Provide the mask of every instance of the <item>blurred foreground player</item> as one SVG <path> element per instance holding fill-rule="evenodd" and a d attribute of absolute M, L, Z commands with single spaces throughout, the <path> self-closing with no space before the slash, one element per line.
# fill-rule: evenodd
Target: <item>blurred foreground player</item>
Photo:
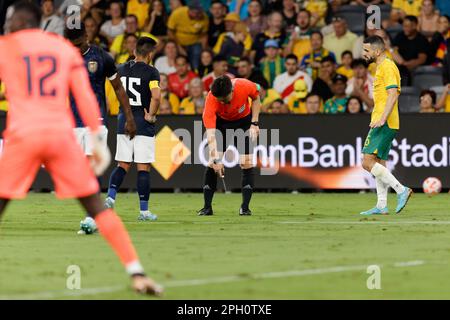
<path fill-rule="evenodd" d="M 91 164 L 96 174 L 102 174 L 110 162 L 109 150 L 101 143 L 100 122 L 100 112 L 79 52 L 68 42 L 57 36 L 46 33 L 38 29 L 41 16 L 40 8 L 27 2 L 19 2 L 15 7 L 9 22 L 11 34 L 0 39 L 0 77 L 8 88 L 8 100 L 11 108 L 8 113 L 3 152 L 0 158 L 0 216 L 10 200 L 24 198 L 28 191 L 40 166 L 44 164 L 54 182 L 57 196 L 61 198 L 78 198 L 83 207 L 96 222 L 100 232 L 117 254 L 132 279 L 132 287 L 138 292 L 158 295 L 163 291 L 154 281 L 146 277 L 132 242 L 122 222 L 113 210 L 104 208 L 98 193 L 99 186 L 88 160 L 77 143 L 73 130 L 73 118 L 67 103 L 70 90 L 74 95 L 81 117 L 92 133 L 92 147 L 93 155 Z"/>
<path fill-rule="evenodd" d="M 206 99 L 203 117 L 203 122 L 206 129 L 209 149 L 209 164 L 205 171 L 203 191 L 204 195 L 204 206 L 197 214 L 202 215 L 213 215 L 212 200 L 217 184 L 217 174 L 224 178 L 224 166 L 222 162 L 223 153 L 230 144 L 236 146 L 240 155 L 240 164 L 242 171 L 242 203 L 238 213 L 243 216 L 252 215 L 249 206 L 254 185 L 253 153 L 251 149 L 251 145 L 259 135 L 259 116 L 261 104 L 259 92 L 260 88 L 258 84 L 242 78 L 231 79 L 225 75 L 214 80 Z M 216 135 L 221 138 L 216 140 Z"/>

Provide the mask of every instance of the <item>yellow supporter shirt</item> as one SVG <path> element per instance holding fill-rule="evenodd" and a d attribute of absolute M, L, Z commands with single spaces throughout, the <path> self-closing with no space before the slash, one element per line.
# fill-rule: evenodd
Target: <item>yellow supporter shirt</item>
<path fill-rule="evenodd" d="M 399 95 L 401 90 L 400 81 L 400 74 L 398 68 L 392 60 L 385 58 L 381 64 L 377 68 L 375 76 L 373 93 L 374 99 L 374 107 L 371 118 L 372 122 L 378 121 L 381 117 L 385 109 L 388 96 L 387 89 L 396 88 Z M 395 104 L 393 109 L 387 120 L 388 128 L 395 129 L 399 129 L 399 123 L 398 100 Z"/>
<path fill-rule="evenodd" d="M 319 16 L 320 18 L 316 26 L 321 27 L 325 25 L 325 20 L 324 20 L 328 7 L 328 2 L 325 0 L 308 0 L 306 4 L 305 8 L 310 12 Z"/>
<path fill-rule="evenodd" d="M 162 96 L 161 98 L 161 102 L 162 101 L 167 99 L 172 110 L 173 115 L 174 114 L 178 114 L 179 112 L 180 103 L 179 99 L 175 94 L 171 93 L 169 93 L 167 98 Z"/>
<path fill-rule="evenodd" d="M 150 4 L 149 2 L 142 3 L 138 0 L 128 0 L 127 9 L 127 14 L 132 14 L 136 16 L 138 20 L 138 25 L 139 29 L 143 29 L 148 18 L 149 14 L 148 15 Z"/>
<path fill-rule="evenodd" d="M 117 55 L 121 55 L 127 52 L 124 46 L 124 38 L 125 34 L 121 34 L 114 39 L 112 45 L 111 43 L 110 51 L 116 53 Z M 151 38 L 157 42 L 159 42 L 160 41 L 156 37 L 149 33 L 139 31 L 135 33 L 138 38 L 143 37 L 147 37 Z"/>
<path fill-rule="evenodd" d="M 445 112 L 450 113 L 450 95 L 447 95 L 445 106 Z"/>
<path fill-rule="evenodd" d="M 9 110 L 8 109 L 8 102 L 5 100 L 0 100 L 0 110 L 5 111 Z M 5 94 L 6 88 L 5 90 L 5 85 L 2 83 L 0 83 L 0 93 Z"/>
<path fill-rule="evenodd" d="M 304 56 L 310 53 L 312 49 L 311 47 L 310 36 L 308 35 L 302 35 L 299 40 L 296 40 L 292 48 L 292 53 L 297 56 L 300 62 L 301 62 Z"/>
<path fill-rule="evenodd" d="M 180 105 L 179 107 L 178 114 L 190 115 L 194 115 L 195 113 L 195 105 L 192 98 L 191 97 L 187 97 L 182 100 Z"/>
<path fill-rule="evenodd" d="M 421 0 L 393 0 L 392 4 L 392 8 L 404 11 L 407 15 L 412 15 L 418 17 L 420 14 L 421 7 L 423 1 Z"/>
<path fill-rule="evenodd" d="M 307 114 L 306 103 L 306 101 L 301 101 L 301 100 L 296 98 L 295 95 L 296 94 L 294 94 L 289 97 L 287 105 L 291 113 L 298 114 Z"/>
<path fill-rule="evenodd" d="M 336 71 L 336 73 L 343 75 L 349 79 L 353 78 L 353 69 L 348 69 L 344 66 L 340 66 Z"/>
<path fill-rule="evenodd" d="M 168 29 L 174 32 L 176 38 L 180 45 L 184 46 L 188 46 L 200 42 L 201 37 L 208 32 L 209 20 L 205 13 L 202 20 L 193 20 L 189 17 L 188 12 L 188 6 L 183 6 L 173 11 L 168 20 L 168 24 L 167 25 Z"/>

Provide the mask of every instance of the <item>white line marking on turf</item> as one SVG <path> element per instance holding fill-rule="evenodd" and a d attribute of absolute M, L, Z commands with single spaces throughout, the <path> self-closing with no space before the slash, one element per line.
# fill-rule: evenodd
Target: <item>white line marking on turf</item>
<path fill-rule="evenodd" d="M 324 268 L 272 272 L 244 275 L 235 275 L 211 278 L 171 281 L 164 283 L 164 288 L 171 288 L 226 283 L 252 280 L 282 278 L 335 273 L 355 271 L 365 271 L 368 265 L 339 266 Z M 109 287 L 90 288 L 78 290 L 52 291 L 39 292 L 24 294 L 0 296 L 0 300 L 23 300 L 46 299 L 53 299 L 67 297 L 75 297 L 93 295 L 104 293 L 112 293 L 129 290 L 126 286 L 115 286 Z M 425 264 L 425 261 L 419 260 L 414 261 L 398 262 L 390 265 L 394 267 L 411 267 Z"/>
<path fill-rule="evenodd" d="M 435 225 L 449 225 L 450 221 L 378 221 L 380 220 L 375 221 L 371 220 L 351 221 L 329 221 L 277 221 L 273 223 L 280 224 L 351 224 L 356 225 L 379 224 L 384 224 L 413 225 L 417 224 L 418 225 L 428 224 Z"/>

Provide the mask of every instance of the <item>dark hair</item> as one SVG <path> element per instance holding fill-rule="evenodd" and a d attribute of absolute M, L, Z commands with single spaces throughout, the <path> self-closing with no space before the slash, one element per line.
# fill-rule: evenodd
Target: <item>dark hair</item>
<path fill-rule="evenodd" d="M 39 27 L 41 21 L 42 15 L 41 9 L 35 4 L 27 1 L 21 1 L 14 5 L 14 13 L 21 12 L 25 12 L 28 16 L 27 22 L 30 27 L 37 28 Z"/>
<path fill-rule="evenodd" d="M 407 15 L 404 19 L 404 20 L 408 20 L 413 23 L 418 24 L 418 18 L 412 15 Z"/>
<path fill-rule="evenodd" d="M 188 63 L 189 61 L 187 56 L 179 54 L 179 55 L 176 56 L 175 61 L 181 58 L 182 59 L 184 59 L 186 63 L 187 62 Z"/>
<path fill-rule="evenodd" d="M 309 99 L 308 98 L 315 96 L 319 97 L 319 101 L 322 101 L 322 97 L 316 92 L 310 92 L 310 94 L 309 92 L 305 98 L 305 101 Z"/>
<path fill-rule="evenodd" d="M 301 12 L 305 12 L 307 13 L 309 18 L 311 18 L 311 12 L 308 10 L 304 8 L 302 10 L 301 8 L 297 14 L 297 17 Z"/>
<path fill-rule="evenodd" d="M 224 56 L 219 54 L 219 55 L 214 56 L 212 60 L 213 65 L 214 63 L 228 61 L 226 57 Z"/>
<path fill-rule="evenodd" d="M 126 33 L 124 36 L 124 40 L 125 40 L 130 37 L 135 37 L 133 38 L 137 39 L 139 38 L 135 35 L 137 34 L 131 33 Z"/>
<path fill-rule="evenodd" d="M 366 68 L 368 67 L 367 63 L 364 59 L 360 58 L 356 59 L 354 59 L 351 64 L 351 67 L 352 69 L 357 67 L 360 66 L 364 66 L 362 67 Z"/>
<path fill-rule="evenodd" d="M 285 57 L 285 61 L 289 60 L 290 59 L 295 60 L 297 64 L 298 62 L 298 57 L 294 54 L 289 54 Z"/>
<path fill-rule="evenodd" d="M 135 22 L 138 22 L 138 19 L 136 15 L 132 14 L 128 14 L 124 17 L 127 18 L 133 18 L 137 21 Z"/>
<path fill-rule="evenodd" d="M 342 52 L 341 57 L 341 58 L 345 56 L 343 55 L 347 55 L 347 54 L 351 55 L 352 59 L 353 58 L 353 54 L 350 50 L 346 50 Z"/>
<path fill-rule="evenodd" d="M 385 44 L 383 39 L 379 36 L 374 35 L 366 38 L 363 43 L 373 45 L 378 46 L 381 48 L 385 48 Z"/>
<path fill-rule="evenodd" d="M 241 57 L 239 60 L 239 62 L 245 62 L 251 65 L 252 64 L 251 60 L 247 57 Z"/>
<path fill-rule="evenodd" d="M 64 37 L 69 40 L 71 41 L 79 39 L 85 36 L 86 33 L 84 21 L 80 23 L 80 28 L 76 28 L 72 27 L 71 28 L 67 27 L 65 28 L 64 33 Z"/>
<path fill-rule="evenodd" d="M 142 37 L 138 39 L 136 47 L 136 53 L 137 55 L 145 57 L 146 56 L 155 49 L 155 47 L 157 44 L 155 40 L 151 38 L 147 37 Z"/>
<path fill-rule="evenodd" d="M 311 32 L 310 36 L 311 38 L 313 34 L 318 34 L 323 41 L 323 35 L 320 31 L 314 30 L 316 31 Z"/>
<path fill-rule="evenodd" d="M 360 110 L 359 111 L 360 113 L 364 112 L 363 104 L 360 98 L 359 98 L 355 96 L 350 96 L 347 101 L 346 105 L 346 109 L 347 113 L 350 113 L 348 107 L 351 100 L 356 99 L 358 102 L 360 106 Z"/>
<path fill-rule="evenodd" d="M 330 62 L 334 64 L 336 63 L 335 59 L 332 56 L 328 55 L 329 56 L 325 56 L 324 59 L 323 57 L 320 63 Z"/>
<path fill-rule="evenodd" d="M 422 90 L 420 94 L 420 98 L 421 98 L 426 95 L 430 95 L 430 96 L 432 99 L 432 104 L 434 105 L 436 102 L 437 97 L 436 96 L 436 92 L 432 90 Z"/>
<path fill-rule="evenodd" d="M 220 0 L 212 0 L 210 6 L 211 7 L 215 4 L 219 4 L 223 6 L 224 7 L 226 7 L 224 3 Z M 260 2 L 257 0 L 253 0 L 251 1 L 256 1 Z"/>
<path fill-rule="evenodd" d="M 215 98 L 222 98 L 227 96 L 231 93 L 232 89 L 232 84 L 231 80 L 228 76 L 224 75 L 215 79 L 211 86 L 211 92 Z"/>

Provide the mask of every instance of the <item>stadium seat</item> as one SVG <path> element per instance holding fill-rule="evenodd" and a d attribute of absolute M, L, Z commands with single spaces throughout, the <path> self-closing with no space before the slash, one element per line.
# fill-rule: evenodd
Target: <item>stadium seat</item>
<path fill-rule="evenodd" d="M 419 112 L 420 108 L 420 103 L 419 99 L 420 93 L 415 87 L 402 87 L 400 96 L 399 97 L 399 111 L 402 113 L 410 113 Z"/>
<path fill-rule="evenodd" d="M 434 86 L 429 88 L 431 89 L 430 90 L 434 91 L 438 97 L 444 92 L 445 86 Z"/>
<path fill-rule="evenodd" d="M 342 17 L 347 21 L 348 27 L 351 31 L 360 34 L 364 32 L 365 26 L 365 8 L 361 6 L 351 5 L 344 5 L 338 9 L 336 15 Z"/>
<path fill-rule="evenodd" d="M 437 86 L 443 86 L 443 73 L 442 68 L 438 67 L 428 66 L 420 66 L 414 71 L 412 76 L 413 86 L 421 90 L 425 89 L 429 89 L 430 87 Z"/>
<path fill-rule="evenodd" d="M 389 19 L 390 15 L 391 7 L 391 5 L 387 4 L 381 4 L 383 5 L 379 5 L 379 6 L 381 10 L 381 17 L 382 21 L 385 20 Z"/>

